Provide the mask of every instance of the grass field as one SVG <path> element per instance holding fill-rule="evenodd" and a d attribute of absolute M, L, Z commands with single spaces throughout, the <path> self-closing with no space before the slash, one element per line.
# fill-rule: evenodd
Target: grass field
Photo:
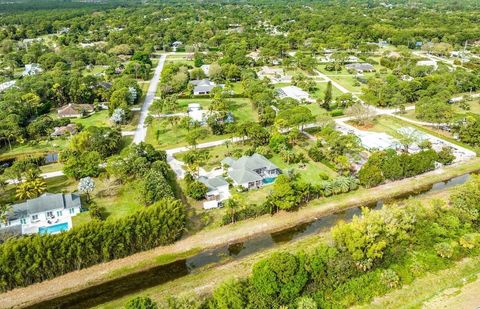
<path fill-rule="evenodd" d="M 144 207 L 139 200 L 140 199 L 132 183 L 123 184 L 113 183 L 107 179 L 99 178 L 101 179 L 95 179 L 96 186 L 95 191 L 91 194 L 92 198 L 100 207 L 104 207 L 107 219 L 117 219 L 132 214 L 140 209 Z M 88 212 L 84 212 L 72 218 L 74 226 L 85 224 L 92 221 Z M 77 188 L 72 188 L 70 189 L 74 190 Z"/>
<path fill-rule="evenodd" d="M 48 140 L 40 141 L 37 143 L 28 143 L 17 145 L 12 146 L 12 150 L 8 147 L 4 147 L 0 149 L 0 160 L 3 160 L 11 158 L 26 156 L 32 155 L 33 156 L 49 152 L 58 152 L 62 151 L 66 146 L 69 140 L 63 139 L 56 139 L 52 140 Z"/>
<path fill-rule="evenodd" d="M 185 146 L 187 143 L 185 138 L 188 133 L 188 130 L 177 126 L 172 126 L 168 124 L 168 120 L 162 119 L 154 119 L 148 128 L 146 142 L 162 149 L 166 149 L 178 146 Z M 257 113 L 251 107 L 249 99 L 241 98 L 228 99 L 230 103 L 229 109 L 232 113 L 236 122 L 255 121 L 257 120 Z M 210 99 L 181 99 L 177 102 L 179 103 L 178 111 L 186 112 L 188 104 L 193 103 L 200 103 L 207 110 L 212 100 Z M 199 142 L 213 141 L 230 137 L 227 135 L 215 135 L 209 134 L 206 138 Z"/>
<path fill-rule="evenodd" d="M 80 124 L 85 128 L 92 127 L 90 126 L 105 127 L 110 127 L 110 122 L 108 112 L 107 110 L 101 110 L 103 111 L 96 112 L 93 114 L 85 117 L 79 118 L 75 118 L 71 119 L 71 122 L 75 123 Z"/>
<path fill-rule="evenodd" d="M 473 148 L 452 138 L 451 134 L 448 132 L 428 127 L 416 125 L 394 117 L 392 116 L 385 115 L 374 118 L 373 125 L 366 128 L 362 128 L 360 129 L 376 132 L 384 132 L 394 137 L 399 138 L 400 136 L 396 130 L 402 127 L 411 127 L 423 132 L 439 138 L 443 139 L 452 143 L 471 150 L 476 151 Z"/>

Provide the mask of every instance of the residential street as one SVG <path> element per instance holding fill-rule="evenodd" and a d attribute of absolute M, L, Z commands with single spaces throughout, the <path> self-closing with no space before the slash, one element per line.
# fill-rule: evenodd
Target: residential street
<path fill-rule="evenodd" d="M 156 91 L 165 62 L 167 54 L 162 54 L 160 58 L 159 62 L 156 68 L 152 79 L 150 82 L 145 98 L 144 103 L 141 109 L 139 123 L 137 127 L 134 135 L 133 142 L 137 144 L 141 142 L 145 141 L 146 136 L 147 132 L 147 128 L 145 126 L 145 120 L 148 115 L 148 111 L 154 100 Z"/>

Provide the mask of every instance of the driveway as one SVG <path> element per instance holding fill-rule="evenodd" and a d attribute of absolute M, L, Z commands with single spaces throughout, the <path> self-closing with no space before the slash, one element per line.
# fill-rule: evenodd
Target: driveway
<path fill-rule="evenodd" d="M 160 76 L 164 66 L 166 58 L 166 54 L 162 54 L 160 58 L 159 62 L 155 70 L 154 75 L 149 85 L 145 98 L 144 103 L 140 111 L 139 123 L 135 131 L 133 142 L 137 144 L 145 141 L 147 130 L 145 126 L 145 120 L 148 115 L 149 109 L 155 99 L 155 95 L 160 78 Z"/>

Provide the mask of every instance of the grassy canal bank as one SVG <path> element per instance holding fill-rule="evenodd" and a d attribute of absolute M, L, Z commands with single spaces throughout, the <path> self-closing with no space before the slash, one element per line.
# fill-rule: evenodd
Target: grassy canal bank
<path fill-rule="evenodd" d="M 480 159 L 473 160 L 427 173 L 419 176 L 387 184 L 369 189 L 361 189 L 351 193 L 313 201 L 306 206 L 295 212 L 284 212 L 271 216 L 265 216 L 240 222 L 213 230 L 200 232 L 181 240 L 171 246 L 161 247 L 124 258 L 67 274 L 57 278 L 27 287 L 18 289 L 2 294 L 2 306 L 8 307 L 19 306 L 31 306 L 46 300 L 72 294 L 89 287 L 107 283 L 137 272 L 141 272 L 182 259 L 193 256 L 204 250 L 228 244 L 241 242 L 261 234 L 278 232 L 338 212 L 363 205 L 368 205 L 380 200 L 388 200 L 393 198 L 421 192 L 427 189 L 432 185 L 480 169 Z"/>
<path fill-rule="evenodd" d="M 214 288 L 223 282 L 232 278 L 244 278 L 250 276 L 253 265 L 260 260 L 269 256 L 275 252 L 282 252 L 297 253 L 301 251 L 307 254 L 316 248 L 321 242 L 332 242 L 331 234 L 328 230 L 321 233 L 315 234 L 255 253 L 238 260 L 233 260 L 226 257 L 219 263 L 215 265 L 208 265 L 195 271 L 187 276 L 116 299 L 97 306 L 94 308 L 110 309 L 123 307 L 129 299 L 138 296 L 148 296 L 160 304 L 165 304 L 166 300 L 173 295 L 180 298 L 195 299 L 202 295 L 210 294 Z M 477 267 L 477 273 L 480 260 L 480 256 L 466 259 L 456 263 L 452 267 L 433 274 L 428 274 L 415 280 L 412 284 L 408 285 L 376 299 L 370 304 L 362 306 L 361 308 L 409 307 L 413 305 L 418 306 L 453 283 L 461 282 L 462 278 L 468 277 L 468 273 Z M 434 199 L 448 199 L 451 193 L 455 191 L 456 186 L 450 188 L 422 195 L 414 199 L 426 203 Z M 424 289 L 425 286 L 431 286 L 433 289 Z M 420 298 L 413 297 L 420 292 Z"/>

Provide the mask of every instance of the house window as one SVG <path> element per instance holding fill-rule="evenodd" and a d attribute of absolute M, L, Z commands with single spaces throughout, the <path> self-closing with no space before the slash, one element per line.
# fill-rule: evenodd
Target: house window
<path fill-rule="evenodd" d="M 70 208 L 69 211 L 70 214 L 74 214 L 75 213 L 75 209 L 74 208 Z"/>
<path fill-rule="evenodd" d="M 53 217 L 53 212 L 52 211 L 48 211 L 46 214 L 47 217 Z"/>
<path fill-rule="evenodd" d="M 34 221 L 38 220 L 38 216 L 36 213 L 34 216 L 33 214 L 31 218 L 33 222 Z"/>
<path fill-rule="evenodd" d="M 58 217 L 62 216 L 62 211 L 58 211 L 56 212 Z"/>
<path fill-rule="evenodd" d="M 26 219 L 25 218 L 21 218 L 20 221 L 21 224 L 26 224 Z"/>

